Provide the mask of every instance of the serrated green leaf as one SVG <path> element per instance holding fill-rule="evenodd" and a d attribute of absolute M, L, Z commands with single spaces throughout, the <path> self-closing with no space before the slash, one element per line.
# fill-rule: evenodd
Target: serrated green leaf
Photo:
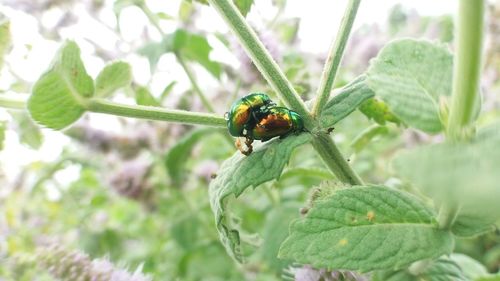
<path fill-rule="evenodd" d="M 165 164 L 169 175 L 175 186 L 181 185 L 185 175 L 185 161 L 179 162 L 179 159 L 187 159 L 189 156 L 194 146 L 201 140 L 209 134 L 218 131 L 211 128 L 203 128 L 199 129 L 195 129 L 190 132 L 181 139 L 173 146 L 169 150 L 165 157 Z"/>
<path fill-rule="evenodd" d="M 393 41 L 384 47 L 372 62 L 367 74 L 367 84 L 382 100 L 388 104 L 392 112 L 400 119 L 410 126 L 429 133 L 437 133 L 443 129 L 439 115 L 439 98 L 451 95 L 451 84 L 453 59 L 451 53 L 443 47 L 428 42 L 409 39 Z"/>
<path fill-rule="evenodd" d="M 234 0 L 235 5 L 244 17 L 247 15 L 251 8 L 253 4 L 253 0 Z"/>
<path fill-rule="evenodd" d="M 98 75 L 95 82 L 96 86 L 96 97 L 104 98 L 109 96 L 113 93 L 120 88 L 130 85 L 132 80 L 132 76 L 131 69 L 129 64 L 125 62 L 118 61 L 107 65 L 105 67 Z"/>
<path fill-rule="evenodd" d="M 386 122 L 391 122 L 396 124 L 400 124 L 401 122 L 389 109 L 387 105 L 382 101 L 377 98 L 371 98 L 364 102 L 359 106 L 359 110 L 366 116 L 370 119 L 372 119 L 377 123 L 384 126 Z"/>
<path fill-rule="evenodd" d="M 340 93 L 335 96 L 326 104 L 321 113 L 320 124 L 323 128 L 329 128 L 331 127 L 351 113 L 366 100 L 373 97 L 374 95 L 373 91 L 366 86 L 365 76 L 360 76 L 354 80 L 349 84 L 340 90 Z"/>
<path fill-rule="evenodd" d="M 407 179 L 426 194 L 439 202 L 448 202 L 461 206 L 456 222 L 452 229 L 456 235 L 470 236 L 482 233 L 488 229 L 496 221 L 500 218 L 500 207 L 498 203 L 500 192 L 498 185 L 500 178 L 498 171 L 500 164 L 500 152 L 497 147 L 500 140 L 500 126 L 497 124 L 479 133 L 471 143 L 465 143 L 453 144 L 449 143 L 433 145 L 416 149 L 401 154 L 394 160 L 393 165 L 398 174 Z"/>
<path fill-rule="evenodd" d="M 10 21 L 7 20 L 0 17 L 0 69 L 2 68 L 4 60 L 4 55 L 6 54 L 10 47 L 11 42 L 10 25 Z"/>
<path fill-rule="evenodd" d="M 157 106 L 157 107 L 161 106 L 161 105 L 146 87 L 145 87 L 140 86 L 135 89 L 135 98 L 136 102 L 138 105 L 151 106 Z"/>
<path fill-rule="evenodd" d="M 412 195 L 381 186 L 359 186 L 336 191 L 332 196 L 322 200 L 318 200 L 303 219 L 293 222 L 290 227 L 290 235 L 281 247 L 279 257 L 293 260 L 300 263 L 309 264 L 317 268 L 344 269 L 362 271 L 391 268 L 395 269 L 402 268 L 415 261 L 428 258 L 434 258 L 451 252 L 453 248 L 453 237 L 450 232 L 437 229 L 434 213 L 423 203 Z"/>
<path fill-rule="evenodd" d="M 444 281 L 471 281 L 464 274 L 458 265 L 453 261 L 447 258 L 441 258 L 436 261 L 430 266 L 417 276 L 410 274 L 407 270 L 393 271 L 388 270 L 384 271 L 380 271 L 373 274 L 372 279 L 374 281 Z"/>
<path fill-rule="evenodd" d="M 72 41 L 68 41 L 62 47 L 57 54 L 52 66 L 47 72 L 43 74 L 35 84 L 31 95 L 28 101 L 28 109 L 32 117 L 37 123 L 50 128 L 59 130 L 68 126 L 80 118 L 85 111 L 86 99 L 92 97 L 94 93 L 94 84 L 92 78 L 87 74 L 84 66 L 80 58 L 80 48 Z"/>
<path fill-rule="evenodd" d="M 297 147 L 310 141 L 311 137 L 310 134 L 305 133 L 298 135 L 292 135 L 282 139 L 275 139 L 255 149 L 253 153 L 248 156 L 244 156 L 240 152 L 236 152 L 232 157 L 223 162 L 217 174 L 217 177 L 210 183 L 209 192 L 211 208 L 215 215 L 216 223 L 220 238 L 229 255 L 239 261 L 243 259 L 240 249 L 240 240 L 238 230 L 233 227 L 230 223 L 229 214 L 226 209 L 228 197 L 232 195 L 237 198 L 246 189 L 250 187 L 256 187 L 261 184 L 268 181 L 279 178 L 284 167 L 287 163 L 293 150 Z"/>

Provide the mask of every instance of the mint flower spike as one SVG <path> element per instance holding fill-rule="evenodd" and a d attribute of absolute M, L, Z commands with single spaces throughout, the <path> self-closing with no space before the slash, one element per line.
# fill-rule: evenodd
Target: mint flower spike
<path fill-rule="evenodd" d="M 35 257 L 39 267 L 46 270 L 54 277 L 64 281 L 153 281 L 150 277 L 144 276 L 141 272 L 141 266 L 135 272 L 131 273 L 124 269 L 116 268 L 108 259 L 97 259 L 93 260 L 85 253 L 77 251 L 69 251 L 60 246 L 53 245 L 48 247 L 39 248 Z"/>

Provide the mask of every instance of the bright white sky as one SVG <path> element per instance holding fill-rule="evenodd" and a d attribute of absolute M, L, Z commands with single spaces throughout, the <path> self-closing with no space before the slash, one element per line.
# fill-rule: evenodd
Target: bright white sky
<path fill-rule="evenodd" d="M 135 42 L 141 38 L 144 27 L 148 24 L 146 18 L 138 8 L 132 7 L 125 10 L 117 24 L 111 8 L 98 15 L 89 16 L 82 5 L 78 4 L 75 8 L 81 18 L 79 24 L 61 30 L 61 35 L 65 38 L 76 40 L 82 50 L 82 56 L 88 71 L 94 78 L 106 62 L 93 55 L 94 47 L 87 41 L 92 41 L 111 51 L 115 49 L 115 43 L 120 39 L 111 30 L 119 23 L 124 41 Z M 0 2 L 0 12 L 6 14 L 11 20 L 14 48 L 6 59 L 16 74 L 30 82 L 34 82 L 48 66 L 60 43 L 40 37 L 36 19 L 30 15 L 4 7 Z M 301 26 L 299 32 L 300 47 L 303 51 L 311 53 L 326 53 L 333 37 L 336 32 L 347 1 L 317 0 L 308 1 L 298 0 L 289 0 L 283 17 L 301 17 Z M 17 136 L 11 129 L 7 131 L 4 151 L 0 152 L 0 169 L 12 181 L 19 172 L 21 166 L 37 161 L 54 161 L 61 152 L 62 146 L 70 141 L 58 132 L 44 129 L 45 143 L 38 152 L 18 143 Z M 457 0 L 430 0 L 408 1 L 387 0 L 383 1 L 365 0 L 361 5 L 356 21 L 355 28 L 368 23 L 384 23 L 391 7 L 398 3 L 402 3 L 409 8 L 414 8 L 420 15 L 431 15 L 454 14 Z M 158 93 L 171 80 L 179 81 L 177 90 L 181 92 L 182 87 L 189 87 L 188 80 L 176 64 L 174 57 L 164 56 L 159 65 L 159 73 L 151 76 L 147 59 L 132 54 L 122 58 L 133 65 L 134 81 L 144 85 L 149 84 L 153 93 Z M 229 30 L 211 7 L 203 7 L 196 24 L 199 28 L 209 31 L 215 30 L 224 32 Z M 247 19 L 256 27 L 262 26 L 262 19 L 273 17 L 277 10 L 270 5 L 270 0 L 255 0 L 255 4 Z M 176 15 L 181 0 L 147 0 L 148 4 L 153 11 Z M 107 116 L 93 114 L 94 123 L 106 130 L 121 130 L 116 120 Z M 40 20 L 47 27 L 54 26 L 58 19 L 64 15 L 64 11 L 58 8 L 54 8 Z M 214 58 L 232 63 L 237 63 L 229 51 L 221 49 L 213 53 Z M 0 89 L 7 89 L 14 79 L 4 68 L 0 73 Z M 78 175 L 78 169 L 72 168 L 59 174 L 69 181 Z M 175 21 L 162 21 L 162 26 L 167 33 L 176 29 Z M 205 86 L 215 83 L 206 73 L 198 72 L 198 79 L 203 80 Z M 125 51 L 138 47 L 131 44 L 121 44 L 119 48 Z M 9 120 L 10 116 L 0 108 L 0 120 Z M 111 28 L 106 29 L 94 19 L 97 17 Z M 159 39 L 157 31 L 150 27 L 149 31 Z M 106 5 L 112 7 L 112 1 L 106 0 Z M 215 39 L 210 43 L 217 43 Z"/>

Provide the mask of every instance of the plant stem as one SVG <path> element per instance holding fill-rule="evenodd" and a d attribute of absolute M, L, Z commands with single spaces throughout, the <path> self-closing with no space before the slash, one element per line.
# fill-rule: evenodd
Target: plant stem
<path fill-rule="evenodd" d="M 304 120 L 305 127 L 315 135 L 312 142 L 314 147 L 327 166 L 337 177 L 341 181 L 353 185 L 357 185 L 362 184 L 360 177 L 355 173 L 341 154 L 335 144 L 326 133 L 319 132 L 315 132 L 318 128 L 317 123 L 307 109 L 305 105 L 293 87 L 252 29 L 238 10 L 230 0 L 208 0 L 226 22 L 233 32 L 238 38 L 245 50 L 264 77 L 276 92 L 279 97 L 289 107 L 301 115 Z"/>
<path fill-rule="evenodd" d="M 351 185 L 362 185 L 363 183 L 361 179 L 352 169 L 342 155 L 336 146 L 331 138 L 328 134 L 323 132 L 319 132 L 312 140 L 312 144 L 315 149 L 318 153 L 324 162 L 327 167 L 335 174 L 338 179 L 344 183 L 347 183 Z"/>
<path fill-rule="evenodd" d="M 474 118 L 473 111 L 478 99 L 479 83 L 479 79 L 481 71 L 481 61 L 484 19 L 484 8 L 485 4 L 484 0 L 460 0 L 459 5 L 457 37 L 457 48 L 454 58 L 453 91 L 452 96 L 450 113 L 447 126 L 447 137 L 449 141 L 456 142 L 465 140 L 471 136 L 470 132 L 472 131 Z M 438 221 L 440 229 L 449 229 L 453 224 L 457 216 L 459 206 L 451 202 L 445 202 L 441 207 L 438 216 Z"/>
<path fill-rule="evenodd" d="M 10 95 L 0 95 L 0 107 L 11 109 L 25 110 L 26 108 L 27 98 L 23 97 Z"/>
<path fill-rule="evenodd" d="M 205 108 L 209 111 L 213 113 L 215 112 L 215 110 L 212 105 L 199 86 L 191 70 L 184 60 L 181 55 L 176 53 L 175 55 L 176 55 L 177 60 L 184 70 L 190 81 L 193 89 L 200 99 Z"/>
<path fill-rule="evenodd" d="M 298 113 L 303 117 L 306 128 L 313 129 L 315 123 L 308 111 L 306 106 L 298 94 L 262 43 L 258 38 L 256 34 L 243 17 L 231 0 L 207 0 L 217 11 L 232 30 L 258 69 L 280 98 L 289 107 Z"/>
<path fill-rule="evenodd" d="M 453 141 L 460 141 L 467 137 L 465 131 L 471 124 L 474 120 L 473 112 L 479 89 L 479 80 L 481 69 L 481 60 L 483 35 L 484 0 L 460 0 L 459 5 L 459 10 L 456 46 L 457 46 L 454 58 L 454 65 L 453 88 L 451 106 L 448 124 L 448 137 Z"/>
<path fill-rule="evenodd" d="M 154 14 L 144 2 L 141 2 L 138 6 L 143 12 L 147 17 L 149 20 L 162 36 L 163 37 L 166 35 L 162 29 L 159 24 L 159 20 L 156 14 Z"/>
<path fill-rule="evenodd" d="M 214 114 L 191 112 L 190 111 L 166 109 L 158 107 L 131 105 L 120 104 L 100 99 L 89 99 L 87 108 L 89 111 L 127 117 L 164 121 L 195 125 L 204 125 L 216 127 L 226 128 L 226 120 L 222 117 L 218 116 Z"/>
<path fill-rule="evenodd" d="M 349 37 L 361 0 L 350 0 L 346 8 L 336 39 L 332 42 L 327 59 L 325 63 L 324 68 L 320 82 L 320 86 L 319 86 L 316 100 L 312 110 L 313 118 L 320 114 L 323 107 L 326 103 L 332 90 L 340 63 Z"/>

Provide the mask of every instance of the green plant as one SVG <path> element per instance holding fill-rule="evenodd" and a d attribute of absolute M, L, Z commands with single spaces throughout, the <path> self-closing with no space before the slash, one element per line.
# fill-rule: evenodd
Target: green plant
<path fill-rule="evenodd" d="M 402 39 L 390 42 L 382 49 L 365 73 L 345 85 L 330 99 L 345 48 L 361 1 L 349 0 L 336 40 L 331 45 L 311 111 L 240 12 L 250 8 L 249 1 L 208 0 L 228 25 L 281 102 L 302 116 L 307 131 L 263 144 L 247 157 L 238 152 L 224 161 L 209 187 L 210 207 L 214 214 L 218 236 L 228 254 L 238 262 L 246 262 L 245 245 L 253 242 L 246 233 L 240 234 L 241 222 L 230 207 L 231 199 L 238 197 L 249 188 L 262 186 L 272 202 L 274 195 L 265 184 L 284 176 L 284 168 L 297 148 L 310 143 L 328 170 L 309 170 L 331 180 L 311 192 L 311 198 L 303 217 L 291 223 L 288 238 L 278 240 L 280 259 L 330 270 L 351 270 L 363 273 L 370 272 L 372 280 L 490 280 L 498 277 L 485 271 L 474 277 L 470 265 L 478 262 L 452 258 L 457 237 L 469 237 L 492 231 L 500 216 L 498 183 L 500 179 L 496 169 L 500 162 L 500 152 L 494 148 L 500 139 L 500 127 L 496 124 L 480 127 L 476 123 L 481 107 L 479 84 L 483 36 L 484 0 L 461 0 L 457 28 L 456 50 L 454 55 L 443 45 L 422 40 Z M 140 1 L 139 6 L 162 34 L 163 41 L 143 47 L 141 52 L 151 60 L 157 49 L 172 53 L 185 71 L 196 93 L 209 113 L 163 108 L 146 92 L 138 95 L 138 105 L 127 105 L 105 100 L 114 92 L 131 84 L 130 65 L 117 61 L 106 66 L 94 80 L 85 71 L 76 42 L 68 41 L 62 46 L 49 69 L 35 84 L 26 105 L 34 121 L 43 126 L 59 130 L 70 126 L 87 111 L 120 116 L 225 128 L 226 120 L 215 112 L 214 106 L 204 95 L 185 60 L 195 60 L 213 75 L 218 76 L 221 70 L 208 59 L 209 46 L 204 39 L 180 29 L 169 35 L 163 33 L 156 16 Z M 378 184 L 365 183 L 349 164 L 330 135 L 333 127 L 357 109 L 380 124 L 369 128 L 354 140 L 353 146 L 358 153 L 375 135 L 389 133 L 388 121 L 429 134 L 444 133 L 446 142 L 400 152 L 392 163 L 396 174 L 419 191 L 414 193 Z M 167 157 L 167 166 L 175 167 L 176 155 L 184 155 L 208 132 L 198 131 L 182 141 Z M 0 97 L 0 106 L 17 109 L 24 108 L 23 101 Z M 180 167 L 168 170 L 176 182 L 180 182 Z M 185 46 L 199 45 L 204 50 L 196 53 Z M 193 215 L 191 223 L 198 223 L 201 219 Z M 180 223 L 178 233 L 188 226 Z"/>

